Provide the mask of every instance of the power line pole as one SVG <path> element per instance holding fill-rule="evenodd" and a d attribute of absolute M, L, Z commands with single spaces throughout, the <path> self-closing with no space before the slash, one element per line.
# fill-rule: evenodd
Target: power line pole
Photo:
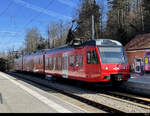
<path fill-rule="evenodd" d="M 92 15 L 92 40 L 95 40 L 95 24 L 94 19 L 94 15 Z"/>
<path fill-rule="evenodd" d="M 94 14 L 96 1 L 94 0 L 93 1 L 93 7 L 92 11 L 93 9 L 92 14 L 92 40 L 95 40 L 95 19 Z"/>

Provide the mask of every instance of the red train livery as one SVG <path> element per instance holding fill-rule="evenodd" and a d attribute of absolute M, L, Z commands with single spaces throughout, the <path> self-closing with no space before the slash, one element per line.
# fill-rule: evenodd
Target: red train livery
<path fill-rule="evenodd" d="M 77 47 L 65 46 L 59 48 L 48 50 L 39 51 L 39 52 L 28 55 L 23 56 L 18 59 L 15 60 L 16 66 L 15 64 L 15 69 L 19 71 L 24 71 L 38 73 L 47 75 L 49 78 L 53 76 L 60 78 L 64 78 L 78 80 L 88 82 L 105 82 L 114 81 L 118 82 L 127 81 L 130 77 L 129 66 L 126 55 L 123 48 L 122 44 L 116 41 L 107 39 L 99 39 L 97 40 L 92 40 L 85 43 Z"/>

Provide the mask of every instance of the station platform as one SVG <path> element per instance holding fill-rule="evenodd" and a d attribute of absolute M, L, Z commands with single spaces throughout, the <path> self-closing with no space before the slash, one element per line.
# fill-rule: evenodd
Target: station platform
<path fill-rule="evenodd" d="M 125 83 L 121 86 L 124 88 L 133 92 L 139 93 L 140 94 L 144 95 L 148 96 L 146 95 L 150 96 L 150 74 L 138 75 L 140 74 L 133 73 L 132 72 L 131 77 L 128 81 L 128 82 Z"/>
<path fill-rule="evenodd" d="M 61 97 L 55 95 L 60 95 L 57 92 L 40 86 L 27 81 L 23 81 L 18 78 L 14 77 L 4 73 L 0 72 L 0 113 L 86 113 L 87 111 L 67 101 L 62 99 Z"/>

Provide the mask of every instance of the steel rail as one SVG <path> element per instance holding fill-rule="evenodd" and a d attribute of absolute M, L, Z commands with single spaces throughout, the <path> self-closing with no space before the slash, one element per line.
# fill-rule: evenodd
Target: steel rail
<path fill-rule="evenodd" d="M 116 92 L 106 91 L 108 90 L 105 91 L 104 89 L 103 91 L 99 91 L 99 93 L 101 93 L 111 96 L 116 97 L 120 99 L 121 99 L 135 103 L 136 103 L 140 105 L 141 104 L 149 107 L 149 108 L 146 109 L 150 109 L 150 102 L 150 98 L 149 100 L 145 100 L 143 99 L 147 99 L 149 98 L 145 98 L 141 97 L 142 98 L 134 96 L 129 94 L 128 96 L 126 93 Z M 141 106 L 139 106 L 145 108 L 147 107 Z"/>

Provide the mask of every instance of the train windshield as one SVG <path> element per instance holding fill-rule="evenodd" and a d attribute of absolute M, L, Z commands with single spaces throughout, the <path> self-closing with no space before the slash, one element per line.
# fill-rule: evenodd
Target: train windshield
<path fill-rule="evenodd" d="M 127 64 L 127 58 L 124 52 L 124 51 L 123 47 L 99 47 L 99 50 L 101 58 L 102 64 Z"/>

